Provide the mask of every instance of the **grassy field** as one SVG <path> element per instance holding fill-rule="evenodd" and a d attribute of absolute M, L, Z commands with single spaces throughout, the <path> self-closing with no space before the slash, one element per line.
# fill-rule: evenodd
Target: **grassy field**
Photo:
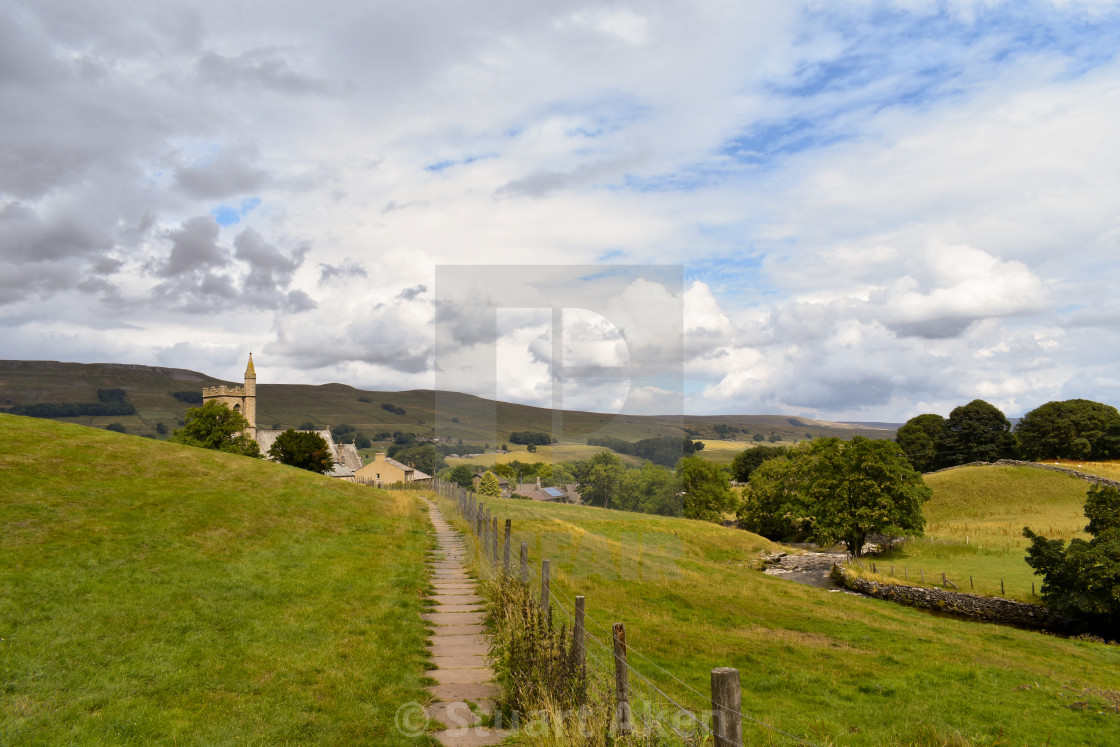
<path fill-rule="evenodd" d="M 933 490 L 933 497 L 922 507 L 927 520 L 926 537 L 906 544 L 874 559 L 880 574 L 889 573 L 892 565 L 895 575 L 917 583 L 922 575 L 929 586 L 943 573 L 964 590 L 973 590 L 987 594 L 1000 594 L 1002 578 L 1007 597 L 1031 601 L 1031 584 L 1040 582 L 1024 559 L 1028 541 L 1021 535 L 1024 525 L 1050 538 L 1067 540 L 1081 536 L 1087 521 L 1082 510 L 1089 484 L 1078 478 L 1038 468 L 1002 466 L 974 466 L 926 475 L 924 480 Z"/>
<path fill-rule="evenodd" d="M 394 715 L 400 704 L 424 700 L 425 629 L 418 616 L 426 586 L 424 559 L 430 543 L 425 516 L 414 497 L 362 488 L 284 466 L 50 421 L 0 415 L 0 684 L 0 744 L 429 744 L 426 738 L 408 740 L 394 730 Z"/>
<path fill-rule="evenodd" d="M 1093 462 L 1057 459 L 1059 460 L 1046 460 L 1046 464 L 1055 464 L 1076 471 L 1120 481 L 1120 460 Z"/>
<path fill-rule="evenodd" d="M 453 467 L 463 464 L 488 466 L 515 461 L 530 463 L 541 462 L 548 464 L 586 460 L 598 453 L 611 450 L 605 447 L 591 446 L 584 444 L 561 443 L 548 446 L 539 446 L 536 452 L 529 453 L 524 446 L 509 445 L 511 451 L 505 454 L 489 453 L 471 457 L 445 459 L 449 466 Z M 626 465 L 637 466 L 643 462 L 640 458 L 620 454 L 619 457 Z"/>
<path fill-rule="evenodd" d="M 516 541 L 529 541 L 534 566 L 544 557 L 551 559 L 553 586 L 561 600 L 586 595 L 590 632 L 609 645 L 609 624 L 625 622 L 632 664 L 675 700 L 703 711 L 712 667 L 732 666 L 741 670 L 743 712 L 769 725 L 820 745 L 1107 745 L 1120 743 L 1120 699 L 1114 674 L 1120 670 L 1120 647 L 950 619 L 883 602 L 798 585 L 750 570 L 760 551 L 774 547 L 756 535 L 704 523 L 581 507 L 494 499 L 487 501 L 500 521 L 512 517 Z M 744 743 L 782 745 L 796 743 L 769 729 L 747 723 Z M 637 704 L 653 691 L 638 678 L 631 676 Z M 610 654 L 591 641 L 591 653 L 609 666 Z"/>
<path fill-rule="evenodd" d="M 398 392 L 365 391 L 339 383 L 316 386 L 273 383 L 268 374 L 268 360 L 258 357 L 255 364 L 258 375 L 257 419 L 260 427 L 297 427 L 308 421 L 323 428 L 348 423 L 371 435 L 381 431 L 408 431 L 427 436 L 437 427 L 441 436 L 494 445 L 508 440 L 510 432 L 530 430 L 552 433 L 553 413 L 551 409 L 494 401 L 462 393 L 421 390 Z M 102 427 L 112 422 L 121 422 L 131 434 L 155 435 L 158 422 L 173 430 L 189 406 L 169 395 L 170 391 L 197 390 L 225 382 L 189 370 L 115 364 L 85 364 L 42 361 L 0 361 L 0 407 L 32 403 L 97 402 L 97 388 L 124 388 L 138 415 L 70 419 L 81 424 Z M 804 438 L 807 432 L 817 436 L 850 436 L 893 437 L 893 431 L 775 415 L 678 416 L 640 416 L 564 411 L 562 441 L 586 443 L 588 434 L 609 435 L 632 441 L 663 435 L 684 436 L 686 427 L 714 437 L 713 426 L 720 423 L 739 427 L 748 433 L 776 433 L 787 440 Z M 405 411 L 401 414 L 382 408 L 383 402 Z"/>

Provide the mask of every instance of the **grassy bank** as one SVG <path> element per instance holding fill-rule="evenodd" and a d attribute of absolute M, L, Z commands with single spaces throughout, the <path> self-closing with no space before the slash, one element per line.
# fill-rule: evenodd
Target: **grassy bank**
<path fill-rule="evenodd" d="M 424 698 L 425 630 L 419 619 L 428 538 L 425 519 L 413 497 L 361 488 L 279 465 L 54 422 L 0 415 L 0 663 L 0 744 L 232 743 L 425 744 L 399 735 L 392 724 L 399 705 Z"/>
<path fill-rule="evenodd" d="M 761 722 L 821 745 L 943 745 L 1110 744 L 1120 741 L 1120 718 L 1114 673 L 1120 669 L 1120 647 L 1058 638 L 1014 629 L 949 619 L 884 602 L 816 589 L 767 576 L 750 569 L 760 552 L 774 546 L 753 534 L 703 523 L 582 507 L 493 499 L 488 502 L 499 521 L 512 517 L 517 541 L 528 540 L 535 566 L 543 556 L 551 559 L 553 584 L 562 600 L 586 595 L 590 631 L 607 643 L 610 623 L 625 622 L 633 664 L 671 697 L 703 711 L 712 667 L 733 666 L 741 671 L 743 711 Z M 773 730 L 747 723 L 745 737 L 749 744 L 795 744 Z M 591 643 L 592 651 L 609 664 L 611 656 Z"/>
<path fill-rule="evenodd" d="M 1031 584 L 1040 582 L 1024 559 L 1028 543 L 1021 533 L 1024 525 L 1051 538 L 1069 540 L 1081 536 L 1086 522 L 1083 507 L 1089 484 L 1075 477 L 1037 468 L 1014 466 L 975 466 L 956 469 L 924 476 L 927 484 L 933 489 L 933 497 L 922 508 L 927 519 L 926 538 L 909 541 L 899 548 L 873 559 L 880 574 L 889 575 L 893 566 L 895 577 L 905 577 L 913 584 L 924 578 L 927 585 L 939 585 L 941 572 L 962 589 L 992 595 L 1001 594 L 1009 598 L 1038 602 L 1031 594 Z"/>

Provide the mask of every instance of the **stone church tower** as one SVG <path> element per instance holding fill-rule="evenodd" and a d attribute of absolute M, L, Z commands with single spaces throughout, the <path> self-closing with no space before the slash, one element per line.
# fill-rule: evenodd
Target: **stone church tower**
<path fill-rule="evenodd" d="M 256 377 L 251 353 L 250 352 L 244 380 L 244 387 L 231 387 L 223 386 L 202 388 L 203 404 L 210 400 L 217 400 L 239 413 L 249 422 L 245 434 L 256 440 L 257 435 L 256 414 Z"/>

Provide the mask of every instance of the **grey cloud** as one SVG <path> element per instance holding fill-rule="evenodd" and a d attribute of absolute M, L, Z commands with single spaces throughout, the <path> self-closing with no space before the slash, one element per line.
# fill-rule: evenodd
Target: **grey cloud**
<path fill-rule="evenodd" d="M 295 313 L 315 308 L 316 302 L 301 289 L 289 289 L 295 272 L 302 264 L 309 247 L 301 244 L 287 254 L 253 229 L 245 229 L 235 237 L 233 257 L 219 242 L 220 229 L 211 216 L 197 216 L 184 221 L 180 228 L 164 235 L 173 245 L 167 259 L 152 268 L 156 275 L 166 279 L 155 288 L 153 296 L 188 313 L 205 313 L 241 308 L 283 310 Z M 241 272 L 234 259 L 239 260 L 247 269 Z"/>
<path fill-rule="evenodd" d="M 614 177 L 629 164 L 635 162 L 631 157 L 584 164 L 571 171 L 566 172 L 543 170 L 531 173 L 519 179 L 513 180 L 498 188 L 495 195 L 499 197 L 543 197 L 555 192 L 601 180 L 606 177 Z"/>
<path fill-rule="evenodd" d="M 491 344 L 496 342 L 498 335 L 494 307 L 482 303 L 472 304 L 436 299 L 435 318 L 437 331 L 441 333 L 447 343 L 455 347 L 464 346 L 468 347 L 484 343 Z"/>
<path fill-rule="evenodd" d="M 349 87 L 296 72 L 278 49 L 255 49 L 235 57 L 227 57 L 210 51 L 198 60 L 198 76 L 207 83 L 225 89 L 232 88 L 263 89 L 290 95 L 336 95 L 345 92 Z"/>
<path fill-rule="evenodd" d="M 344 279 L 348 277 L 368 277 L 366 270 L 357 262 L 351 258 L 347 258 L 339 265 L 333 265 L 326 263 L 319 263 L 320 273 L 319 285 L 321 286 L 329 284 L 335 280 Z"/>
<path fill-rule="evenodd" d="M 258 157 L 255 150 L 246 148 L 227 148 L 220 151 L 210 163 L 196 167 L 181 167 L 176 170 L 176 182 L 190 196 L 202 199 L 219 199 L 255 191 L 265 184 L 268 178 L 268 174 L 253 163 Z"/>
<path fill-rule="evenodd" d="M 174 277 L 208 268 L 227 266 L 230 261 L 227 250 L 217 244 L 220 228 L 211 216 L 197 216 L 184 221 L 180 228 L 166 233 L 164 237 L 171 241 L 172 249 L 166 260 L 157 267 L 157 274 L 163 277 Z"/>
<path fill-rule="evenodd" d="M 21 202 L 9 202 L 0 208 L 0 254 L 6 261 L 17 264 L 72 259 L 106 250 L 114 244 L 112 235 L 87 217 L 81 216 L 67 209 L 56 210 L 52 215 L 43 216 L 36 210 Z"/>
<path fill-rule="evenodd" d="M 403 290 L 395 297 L 401 300 L 410 301 L 427 292 L 427 287 L 421 284 Z"/>

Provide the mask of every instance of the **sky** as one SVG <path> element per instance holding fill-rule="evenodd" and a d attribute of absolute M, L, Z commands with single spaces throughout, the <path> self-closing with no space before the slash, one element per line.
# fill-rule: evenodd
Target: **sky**
<path fill-rule="evenodd" d="M 983 398 L 1014 417 L 1048 401 L 1081 397 L 1120 405 L 1120 262 L 1120 3 L 1103 0 L 904 0 L 567 2 L 483 0 L 96 2 L 0 0 L 0 358 L 133 363 L 186 368 L 237 380 L 252 349 L 260 383 L 343 383 L 388 391 L 443 386 L 546 407 L 553 400 L 553 359 L 623 370 L 648 353 L 657 335 L 633 332 L 642 318 L 674 339 L 680 407 L 693 414 L 779 413 L 829 419 L 897 422 Z M 502 302 L 513 277 L 525 266 L 650 268 L 624 277 L 598 310 L 565 305 L 554 346 L 552 300 Z M 664 408 L 663 388 L 616 378 L 565 379 L 564 405 L 608 412 Z M 456 266 L 487 267 L 493 282 L 483 294 L 501 312 L 480 318 L 452 300 Z M 463 363 L 482 338 L 498 352 L 497 381 Z M 475 330 L 490 319 L 488 333 L 457 338 L 459 353 L 436 345 L 436 329 Z"/>

